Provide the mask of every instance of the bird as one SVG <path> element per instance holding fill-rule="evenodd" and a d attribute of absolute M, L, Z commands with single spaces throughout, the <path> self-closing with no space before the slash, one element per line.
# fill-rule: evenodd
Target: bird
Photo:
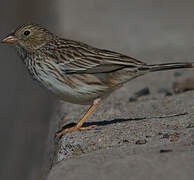
<path fill-rule="evenodd" d="M 84 43 L 59 37 L 41 25 L 32 23 L 26 23 L 19 26 L 5 37 L 1 42 L 11 45 L 16 51 L 21 58 L 33 79 L 39 82 L 44 87 L 50 91 L 61 100 L 76 104 L 89 105 L 91 106 L 88 110 L 75 126 L 63 129 L 56 134 L 60 137 L 70 132 L 77 130 L 86 130 L 92 128 L 91 126 L 84 127 L 83 124 L 91 113 L 96 109 L 105 98 L 131 80 L 151 72 L 182 68 L 194 68 L 194 63 L 184 62 L 152 64 L 148 64 L 144 62 L 120 53 L 94 47 Z"/>

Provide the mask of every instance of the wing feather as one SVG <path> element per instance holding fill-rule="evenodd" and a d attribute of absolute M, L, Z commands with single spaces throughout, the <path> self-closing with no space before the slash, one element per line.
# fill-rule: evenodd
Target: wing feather
<path fill-rule="evenodd" d="M 105 73 L 117 71 L 124 68 L 136 68 L 146 64 L 145 63 L 125 55 L 123 55 L 119 53 L 107 50 L 102 49 L 98 49 L 83 43 L 78 42 L 69 40 L 60 39 L 56 46 L 57 46 L 52 54 L 50 54 L 50 58 L 54 61 L 59 65 L 60 70 L 66 74 L 79 73 Z"/>

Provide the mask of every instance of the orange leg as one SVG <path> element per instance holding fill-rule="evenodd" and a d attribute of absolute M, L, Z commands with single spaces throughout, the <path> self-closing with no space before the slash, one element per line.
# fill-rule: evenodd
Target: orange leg
<path fill-rule="evenodd" d="M 57 137 L 60 137 L 65 134 L 76 130 L 87 130 L 95 126 L 96 125 L 92 125 L 85 127 L 81 127 L 91 113 L 98 107 L 98 103 L 94 104 L 93 104 L 82 118 L 76 125 L 70 128 L 68 128 L 61 130 L 58 134 L 57 132 Z"/>

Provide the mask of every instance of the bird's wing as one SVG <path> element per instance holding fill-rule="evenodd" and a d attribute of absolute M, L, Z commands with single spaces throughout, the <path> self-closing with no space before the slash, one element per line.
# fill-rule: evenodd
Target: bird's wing
<path fill-rule="evenodd" d="M 64 72 L 65 74 L 80 73 L 105 73 L 112 72 L 125 68 L 136 68 L 141 66 L 145 64 L 144 63 L 128 56 L 122 55 L 122 54 L 106 50 L 100 49 L 95 48 L 82 43 L 80 43 L 73 41 L 66 41 L 65 44 L 61 43 L 62 45 L 56 49 L 58 49 L 58 52 L 54 55 L 55 57 L 51 58 L 56 61 L 56 63 L 60 64 L 60 70 Z"/>

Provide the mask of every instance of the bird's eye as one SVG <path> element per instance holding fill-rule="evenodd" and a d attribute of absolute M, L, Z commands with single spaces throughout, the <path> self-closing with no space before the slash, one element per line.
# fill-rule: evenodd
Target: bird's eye
<path fill-rule="evenodd" d="M 27 36 L 31 33 L 29 32 L 31 31 L 27 30 L 25 32 L 24 30 L 24 35 Z"/>

